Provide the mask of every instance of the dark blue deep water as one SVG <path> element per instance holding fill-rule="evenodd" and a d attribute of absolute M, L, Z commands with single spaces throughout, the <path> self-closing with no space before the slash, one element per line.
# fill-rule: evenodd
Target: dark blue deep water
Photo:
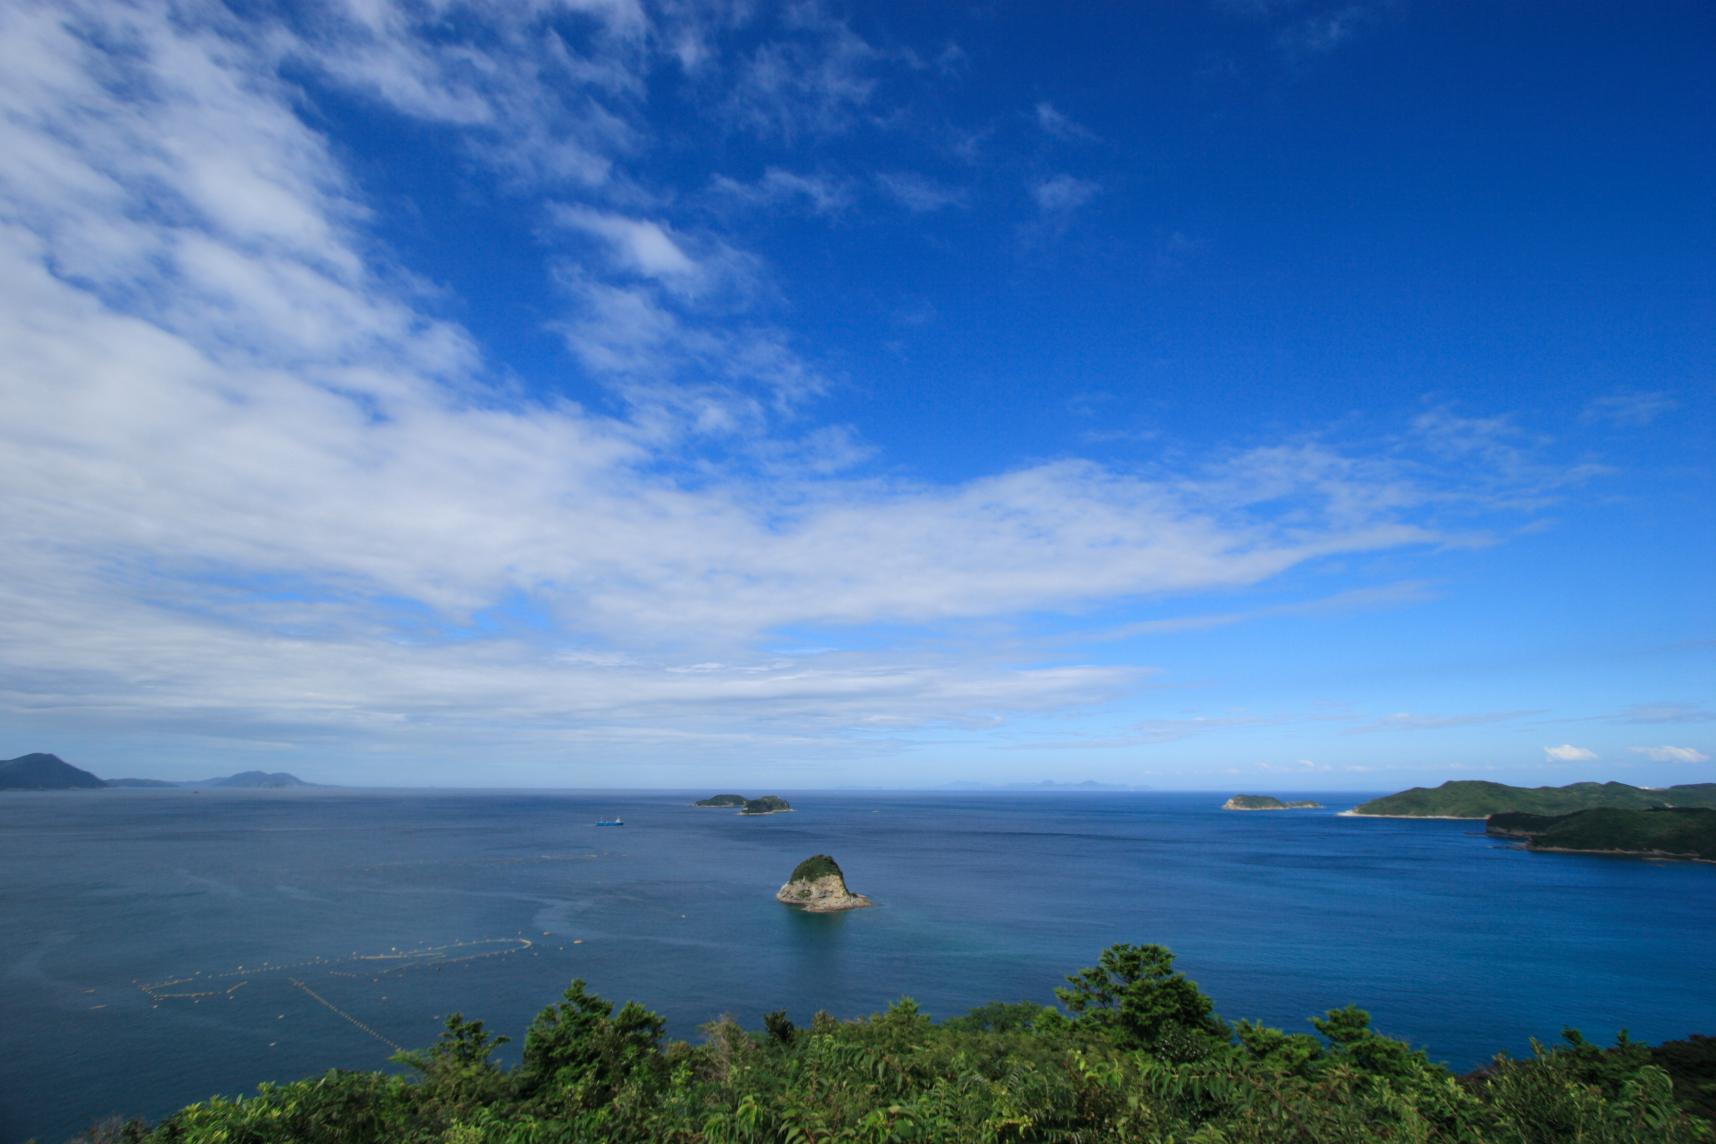
<path fill-rule="evenodd" d="M 1052 1000 L 1052 988 L 1114 941 L 1165 943 L 1223 1013 L 1301 1029 L 1306 1016 L 1352 1002 L 1370 1009 L 1378 1026 L 1461 1070 L 1572 1026 L 1607 1041 L 1620 1029 L 1653 1041 L 1716 1030 L 1716 866 L 1526 853 L 1485 839 L 1467 822 L 1342 819 L 1329 812 L 1225 814 L 1210 794 L 786 794 L 799 811 L 760 819 L 689 807 L 690 795 L 581 793 L 108 791 L 0 797 L 0 1141 L 59 1140 L 107 1114 L 159 1116 L 186 1102 L 327 1069 L 385 1067 L 392 1045 L 426 1046 L 455 1009 L 521 1041 L 527 1022 L 576 976 L 610 999 L 636 998 L 667 1016 L 677 1037 L 726 1012 L 752 1028 L 774 1007 L 803 1024 L 817 1008 L 854 1017 L 908 994 L 939 1017 L 991 1000 Z M 829 851 L 879 909 L 809 917 L 773 902 L 771 894 L 801 857 Z M 1359 800 L 1319 795 L 1337 809 Z M 592 824 L 622 814 L 622 829 Z"/>

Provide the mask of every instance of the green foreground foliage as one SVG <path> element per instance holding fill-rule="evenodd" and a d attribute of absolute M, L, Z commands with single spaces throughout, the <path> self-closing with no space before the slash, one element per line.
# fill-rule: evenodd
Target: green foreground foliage
<path fill-rule="evenodd" d="M 1501 1057 L 1477 1075 L 1456 1077 L 1404 1043 L 1376 1034 L 1363 1010 L 1346 1007 L 1312 1020 L 1316 1035 L 1224 1021 L 1160 946 L 1119 945 L 1056 992 L 1068 1011 L 1029 1003 L 993 1004 L 935 1024 L 907 998 L 864 1020 L 838 1021 L 821 1012 L 803 1029 L 777 1011 L 754 1033 L 723 1017 L 706 1027 L 703 1043 L 663 1042 L 664 1020 L 633 1002 L 616 1009 L 577 981 L 530 1025 L 518 1067 L 503 1070 L 491 1058 L 501 1039 L 455 1014 L 434 1047 L 397 1056 L 412 1076 L 340 1072 L 187 1107 L 150 1129 L 138 1123 L 93 1132 L 90 1141 L 160 1144 L 357 1144 L 599 1141 L 698 1142 L 942 1141 L 1185 1142 L 1189 1144 L 1476 1141 L 1535 1144 L 1709 1141 L 1710 1127 L 1677 1104 L 1675 1082 L 1646 1047 L 1625 1040 L 1605 1050 L 1568 1031 L 1565 1046 L 1516 1061 Z M 1687 1106 L 1708 1099 L 1712 1041 L 1689 1041 Z"/>

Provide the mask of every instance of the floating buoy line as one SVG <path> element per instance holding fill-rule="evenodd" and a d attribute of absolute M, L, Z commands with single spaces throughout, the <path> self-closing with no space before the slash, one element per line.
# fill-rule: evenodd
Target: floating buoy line
<path fill-rule="evenodd" d="M 400 1051 L 402 1046 L 356 1015 L 327 998 L 303 979 L 314 974 L 379 982 L 383 978 L 415 970 L 435 970 L 550 948 L 539 939 L 518 935 L 457 941 L 435 945 L 367 953 L 355 951 L 346 957 L 314 957 L 282 964 L 239 965 L 230 970 L 209 972 L 200 971 L 156 981 L 134 980 L 134 985 L 158 1008 L 165 1003 L 187 1002 L 195 1004 L 214 999 L 232 999 L 247 985 L 261 978 L 283 979 L 297 992 L 393 1050 Z M 558 948 L 565 949 L 582 942 L 580 938 Z"/>
<path fill-rule="evenodd" d="M 364 1033 L 388 1046 L 395 1051 L 404 1051 L 403 1046 L 385 1036 L 347 1011 L 334 1004 L 299 979 L 291 978 L 290 983 L 320 1005 L 347 1021 Z"/>

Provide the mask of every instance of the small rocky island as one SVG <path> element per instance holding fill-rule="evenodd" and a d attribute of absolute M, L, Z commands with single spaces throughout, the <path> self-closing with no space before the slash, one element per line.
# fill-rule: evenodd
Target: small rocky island
<path fill-rule="evenodd" d="M 718 794 L 696 801 L 693 806 L 701 808 L 719 808 L 736 809 L 740 815 L 755 816 L 793 811 L 792 805 L 778 795 L 766 795 L 756 799 L 737 794 Z"/>
<path fill-rule="evenodd" d="M 841 869 L 830 855 L 818 854 L 804 860 L 797 865 L 786 883 L 782 885 L 775 895 L 778 901 L 812 912 L 831 912 L 868 907 L 873 904 L 866 896 L 852 893 L 847 887 Z"/>
<path fill-rule="evenodd" d="M 1285 801 L 1269 796 L 1240 794 L 1230 797 L 1220 809 L 1228 811 L 1263 811 L 1309 809 L 1321 809 L 1321 804 L 1314 801 Z"/>

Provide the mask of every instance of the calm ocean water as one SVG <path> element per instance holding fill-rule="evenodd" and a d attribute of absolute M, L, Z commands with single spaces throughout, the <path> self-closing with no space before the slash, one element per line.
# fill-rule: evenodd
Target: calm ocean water
<path fill-rule="evenodd" d="M 908 994 L 939 1017 L 991 1000 L 1053 1000 L 1052 988 L 1114 941 L 1165 943 L 1228 1018 L 1250 1017 L 1301 1030 L 1308 1015 L 1351 1002 L 1370 1009 L 1378 1026 L 1461 1070 L 1572 1026 L 1607 1041 L 1619 1028 L 1653 1041 L 1716 1030 L 1716 867 L 1525 853 L 1482 838 L 1471 823 L 1340 819 L 1331 812 L 1221 813 L 1222 794 L 874 794 L 783 791 L 799 811 L 760 819 L 689 807 L 690 794 L 112 791 L 0 797 L 0 1141 L 58 1141 L 108 1113 L 156 1117 L 186 1102 L 339 1067 L 380 1068 L 395 1045 L 425 1046 L 455 1009 L 515 1038 L 575 975 L 612 1000 L 637 999 L 667 1016 L 676 1037 L 725 1012 L 754 1028 L 775 1007 L 803 1024 L 817 1008 L 854 1017 Z M 809 917 L 774 903 L 771 894 L 801 857 L 830 851 L 879 909 Z M 1338 809 L 1365 796 L 1312 795 Z M 592 824 L 622 814 L 622 829 Z"/>

